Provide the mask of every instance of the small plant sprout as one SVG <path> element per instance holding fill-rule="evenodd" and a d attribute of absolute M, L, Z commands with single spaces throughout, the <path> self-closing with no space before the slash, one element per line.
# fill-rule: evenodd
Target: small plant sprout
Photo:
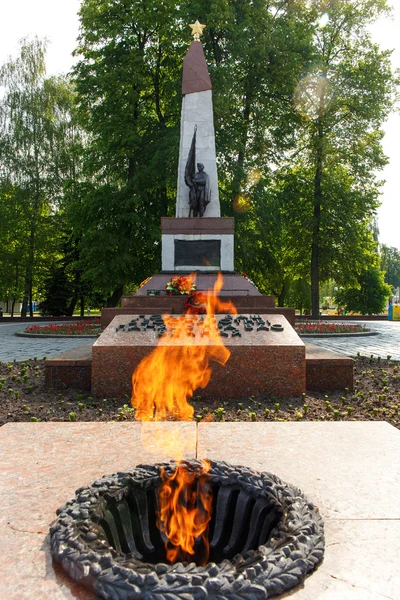
<path fill-rule="evenodd" d="M 302 399 L 304 403 L 306 399 L 306 393 L 302 393 Z"/>
<path fill-rule="evenodd" d="M 337 421 L 339 418 L 339 410 L 334 410 L 333 416 L 335 421 Z"/>
<path fill-rule="evenodd" d="M 197 414 L 196 416 L 195 414 L 195 419 L 198 424 L 202 419 L 203 417 L 201 414 Z"/>
<path fill-rule="evenodd" d="M 38 422 L 39 420 L 37 417 L 31 416 L 30 421 L 33 422 Z"/>
<path fill-rule="evenodd" d="M 75 422 L 77 417 L 77 413 L 75 412 L 70 412 L 69 415 L 69 419 L 71 422 Z"/>
<path fill-rule="evenodd" d="M 296 414 L 296 418 L 298 421 L 302 420 L 303 416 L 301 412 L 299 411 L 297 411 Z"/>
<path fill-rule="evenodd" d="M 353 411 L 353 408 L 349 406 L 348 408 L 347 406 L 347 413 L 349 417 L 352 413 Z"/>
<path fill-rule="evenodd" d="M 392 357 L 392 355 L 387 355 L 387 359 L 389 362 Z"/>
<path fill-rule="evenodd" d="M 266 408 L 265 411 L 265 415 L 267 418 L 270 414 L 270 409 Z"/>
<path fill-rule="evenodd" d="M 308 414 L 309 406 L 306 404 L 304 404 L 303 409 L 303 414 L 306 415 Z"/>
<path fill-rule="evenodd" d="M 218 407 L 216 411 L 216 415 L 220 421 L 222 421 L 224 420 L 224 416 L 225 410 L 223 407 Z"/>
<path fill-rule="evenodd" d="M 256 421 L 257 417 L 256 413 L 255 412 L 251 412 L 250 411 L 249 416 L 251 420 L 252 421 Z"/>
<path fill-rule="evenodd" d="M 277 414 L 279 412 L 280 408 L 280 403 L 275 403 L 274 406 L 274 410 Z"/>
<path fill-rule="evenodd" d="M 27 405 L 23 405 L 22 410 L 25 412 L 29 412 L 29 409 Z"/>
<path fill-rule="evenodd" d="M 84 404 L 82 403 L 78 403 L 78 408 L 80 412 L 82 412 L 84 408 Z"/>

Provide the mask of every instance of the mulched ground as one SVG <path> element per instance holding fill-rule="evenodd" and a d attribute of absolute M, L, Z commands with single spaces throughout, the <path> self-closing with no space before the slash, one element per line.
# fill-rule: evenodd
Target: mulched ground
<path fill-rule="evenodd" d="M 275 398 L 260 396 L 241 398 L 234 401 L 226 401 L 218 399 L 211 403 L 202 400 L 200 395 L 194 398 L 194 419 L 198 421 L 323 421 L 343 420 L 348 421 L 369 420 L 386 421 L 400 429 L 400 364 L 389 360 L 358 357 L 354 362 L 356 391 L 352 392 L 308 393 L 302 397 L 284 398 Z M 32 359 L 26 362 L 0 363 L 0 425 L 11 422 L 32 421 L 105 421 L 134 420 L 134 411 L 131 407 L 129 398 L 108 399 L 94 399 L 88 393 L 74 390 L 61 391 L 46 389 L 44 381 L 44 362 Z"/>

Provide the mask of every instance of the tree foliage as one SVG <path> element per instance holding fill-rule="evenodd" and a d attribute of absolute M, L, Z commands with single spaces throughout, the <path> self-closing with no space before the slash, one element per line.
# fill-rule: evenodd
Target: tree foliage
<path fill-rule="evenodd" d="M 57 251 L 58 237 L 56 214 L 62 196 L 64 180 L 70 175 L 73 162 L 73 151 L 68 145 L 71 128 L 72 92 L 69 82 L 63 78 L 45 78 L 45 43 L 36 38 L 32 41 L 22 40 L 19 57 L 10 60 L 0 68 L 0 84 L 4 90 L 0 102 L 0 203 L 5 217 L 1 234 L 3 239 L 8 241 L 3 269 L 6 273 L 4 293 L 15 299 L 17 295 L 23 298 L 21 316 L 25 316 L 30 301 L 32 315 L 32 294 L 38 279 L 43 276 Z"/>
<path fill-rule="evenodd" d="M 385 275 L 385 282 L 392 286 L 393 291 L 396 288 L 400 288 L 400 252 L 397 248 L 384 245 L 382 245 L 380 249 L 381 264 L 381 268 Z"/>
<path fill-rule="evenodd" d="M 359 312 L 364 315 L 380 314 L 384 311 L 387 300 L 391 293 L 391 287 L 384 282 L 384 274 L 376 263 L 362 270 L 358 278 L 358 285 L 353 287 L 343 288 L 336 293 L 336 300 L 339 305 L 344 307 L 350 312 Z"/>
<path fill-rule="evenodd" d="M 313 317 L 319 315 L 319 282 L 333 276 L 338 282 L 347 278 L 353 279 L 360 271 L 360 267 L 374 248 L 371 226 L 377 208 L 380 187 L 375 174 L 386 162 L 381 146 L 382 133 L 379 129 L 393 104 L 394 81 L 390 65 L 390 53 L 381 51 L 372 41 L 366 26 L 387 8 L 386 1 L 358 0 L 352 3 L 345 0 L 314 2 L 316 24 L 313 45 L 314 58 L 312 66 L 299 80 L 295 95 L 296 106 L 302 118 L 297 147 L 293 157 L 302 181 L 307 182 L 309 190 L 301 197 L 308 204 L 306 226 L 309 244 L 302 250 L 310 255 Z M 295 196 L 296 204 L 300 197 Z"/>
<path fill-rule="evenodd" d="M 295 301 L 308 308 L 311 291 L 314 316 L 319 314 L 319 283 L 332 279 L 340 286 L 356 286 L 364 265 L 373 263 L 377 245 L 372 231 L 381 189 L 375 175 L 386 163 L 381 147 L 381 125 L 392 105 L 395 81 L 390 69 L 390 53 L 380 51 L 368 34 L 367 25 L 388 9 L 386 0 L 252 0 L 185 0 L 178 5 L 168 0 L 82 0 L 76 65 L 72 84 L 66 79 L 45 79 L 43 42 L 23 43 L 20 57 L 2 68 L 1 80 L 6 92 L 1 103 L 1 157 L 0 205 L 5 217 L 1 238 L 9 242 L 1 287 L 24 297 L 25 308 L 36 280 L 67 282 L 73 299 L 98 290 L 114 305 L 127 286 L 136 285 L 161 267 L 160 216 L 174 215 L 179 143 L 182 62 L 190 41 L 188 25 L 197 18 L 207 25 L 202 40 L 212 79 L 219 185 L 223 214 L 236 216 L 236 268 L 247 272 L 263 292 L 276 295 L 280 305 Z M 18 221 L 24 233 L 18 240 L 11 230 Z M 76 110 L 70 104 L 75 94 Z"/>

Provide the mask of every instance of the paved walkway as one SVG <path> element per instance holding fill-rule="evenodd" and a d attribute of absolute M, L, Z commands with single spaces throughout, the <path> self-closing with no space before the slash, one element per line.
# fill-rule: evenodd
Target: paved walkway
<path fill-rule="evenodd" d="M 368 327 L 379 335 L 363 337 L 316 338 L 312 337 L 303 338 L 306 342 L 350 356 L 356 356 L 358 352 L 365 356 L 375 355 L 385 359 L 389 355 L 395 360 L 400 361 L 400 321 L 365 321 Z M 36 338 L 18 337 L 14 335 L 16 331 L 23 331 L 28 324 L 24 323 L 14 323 L 10 324 L 0 324 L 0 361 L 24 360 L 35 357 L 41 359 L 85 345 L 91 342 L 91 338 Z"/>
<path fill-rule="evenodd" d="M 374 355 L 376 357 L 386 358 L 390 354 L 392 359 L 400 361 L 400 321 L 356 321 L 352 322 L 346 320 L 346 324 L 350 323 L 355 324 L 364 324 L 372 331 L 376 331 L 378 335 L 361 337 L 354 336 L 350 337 L 325 338 L 307 337 L 304 341 L 336 352 L 350 356 L 356 356 L 358 352 L 364 356 Z"/>
<path fill-rule="evenodd" d="M 36 357 L 41 360 L 45 355 L 47 357 L 79 347 L 95 341 L 96 338 L 61 338 L 54 337 L 50 338 L 28 337 L 19 337 L 14 334 L 18 331 L 23 332 L 30 323 L 14 323 L 7 324 L 0 324 L 0 360 L 8 362 L 15 360 L 20 361 Z M 40 322 L 40 325 L 45 325 L 45 322 Z"/>

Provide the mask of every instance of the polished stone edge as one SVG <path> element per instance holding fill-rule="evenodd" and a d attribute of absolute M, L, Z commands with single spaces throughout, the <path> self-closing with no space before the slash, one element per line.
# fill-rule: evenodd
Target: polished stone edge
<path fill-rule="evenodd" d="M 19 337 L 42 338 L 95 338 L 99 337 L 100 333 L 98 334 L 87 334 L 79 335 L 57 334 L 39 334 L 23 332 L 15 332 L 14 336 L 15 335 Z"/>
<path fill-rule="evenodd" d="M 365 332 L 343 333 L 312 333 L 308 334 L 298 333 L 301 338 L 327 338 L 350 337 L 364 337 L 377 335 L 380 333 L 375 331 L 376 332 Z"/>

